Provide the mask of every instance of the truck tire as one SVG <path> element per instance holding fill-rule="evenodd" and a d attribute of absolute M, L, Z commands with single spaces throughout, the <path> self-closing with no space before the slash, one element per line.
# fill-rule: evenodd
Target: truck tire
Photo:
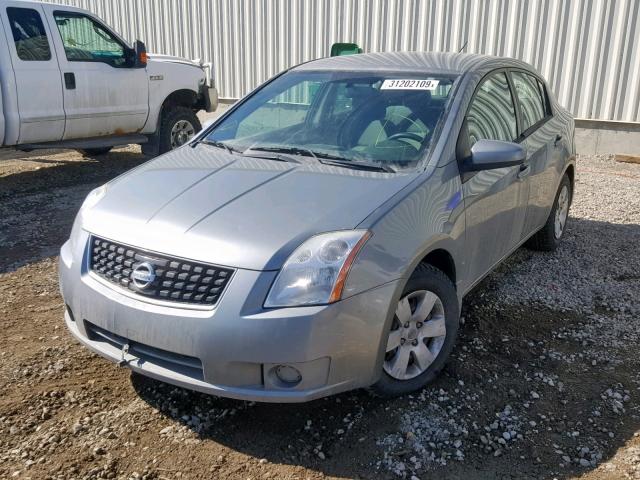
<path fill-rule="evenodd" d="M 404 289 L 390 331 L 386 336 L 386 350 L 380 378 L 370 389 L 380 397 L 392 397 L 410 393 L 422 388 L 434 380 L 444 367 L 456 341 L 460 319 L 459 305 L 454 284 L 442 271 L 428 264 L 421 264 L 415 270 Z"/>
<path fill-rule="evenodd" d="M 195 113 L 190 108 L 179 106 L 170 106 L 163 111 L 159 133 L 159 153 L 163 154 L 186 143 L 197 133 L 202 129 L 200 122 Z"/>
<path fill-rule="evenodd" d="M 81 149 L 77 150 L 83 155 L 83 157 L 89 158 L 93 158 L 104 155 L 110 152 L 112 148 L 113 147 L 102 147 L 98 148 L 93 148 Z"/>

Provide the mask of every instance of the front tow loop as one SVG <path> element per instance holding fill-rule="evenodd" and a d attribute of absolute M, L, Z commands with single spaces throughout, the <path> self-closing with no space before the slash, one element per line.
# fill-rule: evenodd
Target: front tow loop
<path fill-rule="evenodd" d="M 127 343 L 123 345 L 121 352 L 121 359 L 117 364 L 118 367 L 124 367 L 128 364 L 128 360 L 126 358 L 127 353 L 128 355 L 129 349 L 129 344 Z"/>

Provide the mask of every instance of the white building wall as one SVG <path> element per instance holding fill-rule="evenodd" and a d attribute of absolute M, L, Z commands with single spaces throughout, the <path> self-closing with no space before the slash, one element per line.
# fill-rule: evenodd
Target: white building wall
<path fill-rule="evenodd" d="M 126 38 L 144 40 L 149 51 L 201 59 L 214 64 L 216 82 L 222 98 L 239 98 L 271 76 L 292 65 L 328 55 L 332 42 L 357 42 L 367 52 L 403 50 L 457 51 L 467 42 L 466 51 L 520 58 L 534 65 L 549 82 L 559 101 L 579 118 L 631 122 L 640 122 L 640 0 L 55 0 L 93 11 Z"/>

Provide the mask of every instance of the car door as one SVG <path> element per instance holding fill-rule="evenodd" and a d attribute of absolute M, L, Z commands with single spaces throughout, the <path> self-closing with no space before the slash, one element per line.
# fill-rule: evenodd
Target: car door
<path fill-rule="evenodd" d="M 54 40 L 58 52 L 64 92 L 64 109 L 66 116 L 64 139 L 69 139 L 122 134 L 137 132 L 144 126 L 148 113 L 148 80 L 145 68 L 134 68 L 131 61 L 131 51 L 127 44 L 107 28 L 102 22 L 82 12 L 67 10 L 60 10 L 59 6 L 49 5 L 44 8 L 49 10 L 58 33 Z"/>
<path fill-rule="evenodd" d="M 544 85 L 537 77 L 529 72 L 517 70 L 510 71 L 520 119 L 520 140 L 527 152 L 527 163 L 530 169 L 529 180 L 529 194 L 525 219 L 522 235 L 523 239 L 529 236 L 543 226 L 548 216 L 550 209 L 550 198 L 554 197 L 557 182 L 553 180 L 557 174 L 553 167 L 553 157 L 552 153 L 555 147 L 557 132 L 552 122 L 548 122 L 552 116 Z"/>
<path fill-rule="evenodd" d="M 3 28 L 10 54 L 18 103 L 19 131 L 16 143 L 20 144 L 61 140 L 63 135 L 65 120 L 63 105 L 63 95 L 59 68 L 48 25 L 43 16 L 43 10 L 40 6 L 16 1 L 2 2 L 5 7 L 0 13 Z"/>
<path fill-rule="evenodd" d="M 525 166 L 515 166 L 465 173 L 461 164 L 463 197 L 465 204 L 465 238 L 468 280 L 472 283 L 480 279 L 498 262 L 515 248 L 519 243 L 522 233 L 528 195 L 527 170 Z M 518 123 L 513 93 L 505 70 L 492 73 L 483 79 L 475 91 L 468 108 L 457 146 L 465 143 L 467 152 L 479 139 L 507 141 L 511 142 L 517 139 Z"/>

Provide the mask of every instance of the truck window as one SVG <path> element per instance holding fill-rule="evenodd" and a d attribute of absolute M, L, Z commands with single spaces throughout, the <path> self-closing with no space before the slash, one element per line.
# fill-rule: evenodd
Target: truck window
<path fill-rule="evenodd" d="M 35 9 L 24 8 L 8 7 L 7 14 L 19 60 L 30 61 L 47 61 L 51 59 L 51 52 L 47 36 L 39 13 Z"/>
<path fill-rule="evenodd" d="M 89 17 L 82 14 L 67 12 L 55 11 L 54 17 L 63 42 L 66 56 L 69 61 L 90 62 L 101 62 L 109 64 L 115 67 L 124 67 L 126 63 L 124 48 L 121 42 L 100 24 Z"/>

